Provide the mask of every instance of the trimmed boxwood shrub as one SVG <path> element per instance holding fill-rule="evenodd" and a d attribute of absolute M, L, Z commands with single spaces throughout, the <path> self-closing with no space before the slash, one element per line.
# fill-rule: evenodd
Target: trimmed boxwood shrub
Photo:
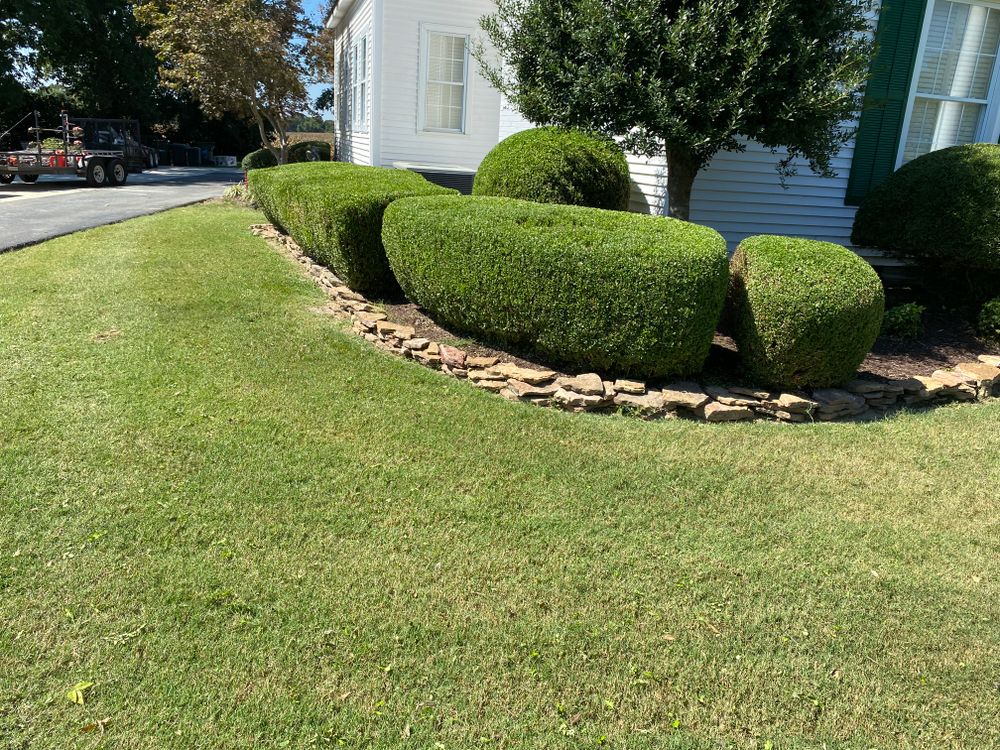
<path fill-rule="evenodd" d="M 271 152 L 267 149 L 260 149 L 246 155 L 242 161 L 242 169 L 247 172 L 257 169 L 267 168 L 277 166 L 277 160 Z"/>
<path fill-rule="evenodd" d="M 318 161 L 330 161 L 332 158 L 332 148 L 330 143 L 322 141 L 303 141 L 291 145 L 288 151 L 288 163 L 301 163 L 310 161 L 309 156 L 311 149 L 315 148 L 319 157 Z"/>
<path fill-rule="evenodd" d="M 841 384 L 852 377 L 879 334 L 884 308 L 884 292 L 880 279 L 870 265 L 850 250 L 836 244 L 775 236 L 757 236 L 741 242 L 731 262 L 731 283 L 727 316 L 746 374 L 761 385 L 784 387 L 825 387 Z"/>
<path fill-rule="evenodd" d="M 852 234 L 853 243 L 920 259 L 945 267 L 1000 270 L 1000 145 L 972 144 L 947 148 L 924 155 L 906 164 L 870 193 L 857 212 Z"/>
<path fill-rule="evenodd" d="M 1000 297 L 988 301 L 982 308 L 978 316 L 977 325 L 978 332 L 984 337 L 996 340 L 1000 340 Z"/>
<path fill-rule="evenodd" d="M 576 130 L 553 127 L 543 127 L 520 132 L 499 143 L 483 160 L 474 181 L 473 194 L 479 196 L 498 196 L 547 203 L 567 204 L 619 210 L 627 210 L 630 191 L 629 168 L 623 152 L 614 142 L 596 138 Z"/>
<path fill-rule="evenodd" d="M 916 339 L 923 335 L 924 329 L 923 316 L 926 311 L 925 307 L 916 303 L 910 302 L 886 310 L 883 317 L 881 334 L 903 339 Z"/>
<path fill-rule="evenodd" d="M 249 183 L 255 199 L 269 220 L 289 234 L 316 261 L 332 269 L 353 289 L 372 294 L 384 294 L 397 288 L 381 242 L 382 217 L 386 207 L 395 199 L 412 196 L 453 195 L 455 191 L 433 185 L 417 174 L 409 171 L 332 162 L 285 165 L 272 169 L 257 170 L 249 173 Z"/>
<path fill-rule="evenodd" d="M 533 351 L 550 362 L 586 370 L 651 377 L 689 374 L 700 370 L 708 353 L 727 289 L 727 254 L 724 239 L 712 229 L 680 221 L 643 215 L 486 197 L 401 199 L 388 208 L 382 236 L 395 275 L 408 297 L 426 309 L 439 322 L 514 348 Z"/>

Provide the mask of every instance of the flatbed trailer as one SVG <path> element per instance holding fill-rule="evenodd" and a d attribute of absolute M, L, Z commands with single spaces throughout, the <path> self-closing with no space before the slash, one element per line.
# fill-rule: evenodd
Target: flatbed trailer
<path fill-rule="evenodd" d="M 34 183 L 43 175 L 66 175 L 83 177 L 91 187 L 116 186 L 125 184 L 129 174 L 142 172 L 147 163 L 145 151 L 139 140 L 139 126 L 137 121 L 120 119 L 77 118 L 71 122 L 67 113 L 62 113 L 60 128 L 42 129 L 38 123 L 38 113 L 34 112 L 35 126 L 27 131 L 35 135 L 35 147 L 0 152 L 0 185 L 12 183 L 16 178 L 26 183 Z M 61 140 L 61 148 L 42 145 L 44 133 L 52 134 L 48 141 Z"/>

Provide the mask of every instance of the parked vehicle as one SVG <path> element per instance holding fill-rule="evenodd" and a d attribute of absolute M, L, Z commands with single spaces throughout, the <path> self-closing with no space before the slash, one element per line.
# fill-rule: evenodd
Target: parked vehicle
<path fill-rule="evenodd" d="M 73 175 L 84 177 L 91 187 L 116 186 L 125 184 L 129 174 L 138 173 L 151 166 L 149 150 L 140 143 L 139 122 L 128 119 L 72 118 L 63 111 L 59 128 L 42 128 L 39 124 L 39 113 L 34 111 L 1 136 L 0 140 L 11 135 L 13 131 L 27 119 L 34 117 L 34 126 L 27 131 L 33 140 L 20 150 L 0 151 L 0 184 L 11 184 L 16 178 L 26 183 L 34 183 L 42 175 Z"/>

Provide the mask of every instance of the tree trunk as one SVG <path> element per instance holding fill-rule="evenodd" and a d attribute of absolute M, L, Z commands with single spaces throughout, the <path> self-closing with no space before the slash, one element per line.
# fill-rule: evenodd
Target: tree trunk
<path fill-rule="evenodd" d="M 275 149 L 271 144 L 271 139 L 268 133 L 264 118 L 260 108 L 255 102 L 251 106 L 251 110 L 257 124 L 261 138 L 262 146 L 268 149 L 276 159 L 279 164 L 285 163 L 281 159 L 281 152 Z"/>
<path fill-rule="evenodd" d="M 667 188 L 669 203 L 668 215 L 673 218 L 689 221 L 691 196 L 693 185 L 701 166 L 699 160 L 685 151 L 672 149 L 668 147 L 666 152 L 667 168 Z"/>

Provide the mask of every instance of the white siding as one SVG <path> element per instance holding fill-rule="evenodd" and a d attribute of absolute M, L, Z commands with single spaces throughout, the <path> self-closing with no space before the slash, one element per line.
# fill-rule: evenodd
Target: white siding
<path fill-rule="evenodd" d="M 373 20 L 376 0 L 340 0 L 345 3 L 353 3 L 346 16 L 339 21 L 335 38 L 337 67 L 336 78 L 337 106 L 336 111 L 338 160 L 361 164 L 372 164 L 372 134 L 375 130 L 377 112 L 373 108 L 373 102 L 379 88 L 379 82 L 376 78 L 375 56 L 380 48 L 380 40 L 376 38 Z M 351 91 L 347 64 L 352 44 L 367 35 L 368 76 L 367 107 L 369 126 L 362 132 L 352 126 Z"/>
<path fill-rule="evenodd" d="M 475 170 L 483 158 L 498 142 L 500 95 L 480 74 L 478 63 L 469 57 L 465 133 L 426 132 L 418 128 L 420 55 L 424 53 L 421 24 L 444 27 L 477 39 L 482 37 L 478 19 L 495 9 L 491 0 L 383 0 L 384 4 L 381 103 L 381 143 L 380 164 L 389 166 L 398 161 L 464 167 Z"/>

